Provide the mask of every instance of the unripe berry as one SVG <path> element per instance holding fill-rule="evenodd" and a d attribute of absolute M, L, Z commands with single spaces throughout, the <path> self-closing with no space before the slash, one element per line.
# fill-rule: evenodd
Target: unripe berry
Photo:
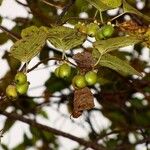
<path fill-rule="evenodd" d="M 79 23 L 75 25 L 75 30 L 76 28 L 79 32 L 83 33 L 87 33 L 87 26 L 83 23 Z"/>
<path fill-rule="evenodd" d="M 71 72 L 71 67 L 66 63 L 62 64 L 59 68 L 59 77 L 62 78 L 68 78 L 70 76 Z"/>
<path fill-rule="evenodd" d="M 101 30 L 99 29 L 96 33 L 95 37 L 97 41 L 98 40 L 102 40 L 105 39 L 105 38 Z"/>
<path fill-rule="evenodd" d="M 12 98 L 13 99 L 17 98 L 18 94 L 17 93 L 16 87 L 13 85 L 8 85 L 8 87 L 6 89 L 6 94 L 8 98 Z"/>
<path fill-rule="evenodd" d="M 17 92 L 21 95 L 26 94 L 28 90 L 29 86 L 29 83 L 27 82 L 23 84 L 18 85 L 20 84 L 17 84 L 16 86 Z"/>
<path fill-rule="evenodd" d="M 80 21 L 79 23 L 75 24 L 74 29 L 80 30 L 79 29 L 81 25 L 82 25 Z"/>
<path fill-rule="evenodd" d="M 60 68 L 58 67 L 57 67 L 54 72 L 55 76 L 59 78 L 59 72 Z"/>
<path fill-rule="evenodd" d="M 89 23 L 91 24 L 87 25 L 87 34 L 92 37 L 95 36 L 96 33 L 99 28 L 99 26 L 95 23 Z"/>
<path fill-rule="evenodd" d="M 85 78 L 83 75 L 76 75 L 73 79 L 72 83 L 74 84 L 72 85 L 78 88 L 83 88 L 87 86 Z"/>
<path fill-rule="evenodd" d="M 87 83 L 89 86 L 94 85 L 97 81 L 97 73 L 93 71 L 90 71 L 85 74 L 85 79 Z"/>
<path fill-rule="evenodd" d="M 23 84 L 27 82 L 27 78 L 26 74 L 25 74 L 22 72 L 18 72 L 15 77 L 15 80 L 16 84 Z"/>
<path fill-rule="evenodd" d="M 105 25 L 101 28 L 102 34 L 105 36 L 103 37 L 109 38 L 107 37 L 111 37 L 114 32 L 114 27 L 111 25 Z"/>

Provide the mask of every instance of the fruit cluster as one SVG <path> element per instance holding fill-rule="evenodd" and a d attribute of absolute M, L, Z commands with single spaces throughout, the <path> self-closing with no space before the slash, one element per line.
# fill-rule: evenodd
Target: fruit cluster
<path fill-rule="evenodd" d="M 101 40 L 106 39 L 112 36 L 114 32 L 114 28 L 113 25 L 109 24 L 110 25 L 103 25 L 102 27 L 98 27 L 100 26 L 96 23 L 91 23 L 87 25 L 83 23 L 79 23 L 75 25 L 75 29 L 79 30 L 78 31 L 83 33 L 86 34 L 91 37 L 95 37 L 97 41 L 98 40 Z"/>
<path fill-rule="evenodd" d="M 87 86 L 91 86 L 95 84 L 97 81 L 97 73 L 94 71 L 90 71 L 88 72 L 84 75 L 78 75 L 74 76 L 73 80 L 72 81 L 72 85 L 76 88 L 81 89 L 79 88 L 83 88 Z M 61 64 L 58 68 L 55 69 L 55 73 L 56 77 L 64 79 L 69 77 L 71 74 L 71 67 L 66 63 Z"/>
<path fill-rule="evenodd" d="M 96 84 L 97 80 L 98 76 L 97 78 L 97 73 L 93 71 L 90 71 L 88 72 L 84 75 L 78 75 L 74 76 L 73 81 L 72 79 L 72 83 L 75 88 L 80 88 L 78 89 L 83 88 L 87 86 L 91 86 L 95 84 Z"/>
<path fill-rule="evenodd" d="M 18 97 L 18 93 L 20 95 L 26 94 L 29 87 L 29 82 L 27 81 L 27 77 L 25 73 L 21 72 L 18 72 L 15 76 L 14 82 L 16 83 L 7 86 L 6 90 L 6 94 L 8 98 L 14 99 Z"/>
<path fill-rule="evenodd" d="M 56 77 L 61 78 L 68 78 L 71 74 L 71 68 L 67 63 L 63 63 L 63 64 L 59 66 L 59 67 L 55 69 L 55 73 Z"/>

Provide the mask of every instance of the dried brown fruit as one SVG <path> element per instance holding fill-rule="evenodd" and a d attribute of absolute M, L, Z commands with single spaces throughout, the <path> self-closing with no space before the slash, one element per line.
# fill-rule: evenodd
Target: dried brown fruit
<path fill-rule="evenodd" d="M 84 73 L 88 72 L 88 71 L 92 70 L 93 67 L 95 63 L 95 60 L 93 58 L 91 53 L 86 51 L 83 52 L 79 53 L 77 53 L 77 54 L 73 56 L 73 58 L 76 62 L 78 66 L 79 67 L 81 72 Z"/>
<path fill-rule="evenodd" d="M 94 98 L 92 93 L 88 87 L 84 87 L 86 88 L 80 89 L 75 90 L 74 95 L 74 101 L 73 108 L 74 106 L 72 116 L 75 118 L 77 118 L 81 115 L 84 110 L 88 110 L 93 108 L 94 106 Z"/>

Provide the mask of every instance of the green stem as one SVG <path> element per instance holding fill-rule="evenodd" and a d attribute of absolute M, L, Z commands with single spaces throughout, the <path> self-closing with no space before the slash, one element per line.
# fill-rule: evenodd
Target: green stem
<path fill-rule="evenodd" d="M 94 15 L 94 18 L 92 19 L 95 19 L 98 13 L 98 11 L 97 9 Z"/>
<path fill-rule="evenodd" d="M 98 65 L 102 57 L 102 56 L 101 52 L 100 55 L 97 61 L 94 65 L 94 67 Z"/>
<path fill-rule="evenodd" d="M 104 23 L 103 18 L 102 12 L 100 10 L 100 18 L 102 25 Z"/>
<path fill-rule="evenodd" d="M 114 21 L 115 20 L 125 14 L 127 12 L 122 12 L 124 13 L 120 14 L 117 16 L 111 19 L 110 22 Z"/>

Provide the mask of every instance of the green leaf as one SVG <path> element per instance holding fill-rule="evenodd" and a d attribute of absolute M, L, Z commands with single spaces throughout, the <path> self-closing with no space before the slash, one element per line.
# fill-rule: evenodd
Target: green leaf
<path fill-rule="evenodd" d="M 149 22 L 150 22 L 150 17 L 145 15 L 129 4 L 124 0 L 123 3 L 123 9 L 125 13 L 131 13 L 135 14 L 145 20 Z"/>
<path fill-rule="evenodd" d="M 84 12 L 88 10 L 88 5 L 89 5 L 86 0 L 76 0 L 75 3 L 76 9 L 80 12 Z"/>
<path fill-rule="evenodd" d="M 0 24 L 1 24 L 3 19 L 1 15 L 0 18 Z"/>
<path fill-rule="evenodd" d="M 57 78 L 53 73 L 50 78 L 46 81 L 45 85 L 50 92 L 53 93 L 57 91 L 59 91 L 68 87 L 71 83 L 71 81 L 67 81 L 60 78 Z"/>
<path fill-rule="evenodd" d="M 118 7 L 122 4 L 122 0 L 114 0 L 116 1 L 112 0 L 86 0 L 97 9 L 100 11 L 104 11 Z"/>
<path fill-rule="evenodd" d="M 15 121 L 9 119 L 9 118 L 7 119 L 6 119 L 3 129 L 3 133 L 7 132 L 13 125 L 15 122 Z"/>
<path fill-rule="evenodd" d="M 34 35 L 34 34 L 39 32 L 39 31 L 38 27 L 34 26 L 30 26 L 30 27 L 23 29 L 21 33 L 21 37 L 23 38 Z"/>
<path fill-rule="evenodd" d="M 110 7 L 113 8 L 119 7 L 122 3 L 122 0 L 101 0 L 101 2 Z"/>
<path fill-rule="evenodd" d="M 109 54 L 106 54 L 102 56 L 100 61 L 99 64 L 101 66 L 107 67 L 116 71 L 121 74 L 128 75 L 136 75 L 141 76 L 141 74 L 137 71 L 125 61 L 122 60 L 115 56 L 113 56 Z M 95 50 L 93 50 L 93 58 L 94 56 L 97 60 L 98 59 L 100 54 L 98 54 L 99 52 Z"/>
<path fill-rule="evenodd" d="M 75 30 L 71 28 L 60 26 L 56 26 L 58 27 L 54 27 L 49 30 L 48 39 L 56 48 L 63 50 L 69 50 L 75 47 L 80 45 L 85 41 L 86 37 L 86 36 L 79 32 L 78 32 Z"/>
<path fill-rule="evenodd" d="M 94 47 L 102 54 L 115 50 L 117 50 L 119 48 L 127 46 L 138 43 L 139 42 L 141 41 L 136 37 L 132 36 L 124 36 L 122 37 L 118 37 L 112 38 L 105 40 L 101 40 L 94 43 Z"/>
<path fill-rule="evenodd" d="M 1 143 L 1 148 L 2 146 L 3 150 L 9 150 L 7 146 L 8 145 L 2 144 Z"/>
<path fill-rule="evenodd" d="M 21 150 L 25 149 L 25 147 L 24 143 L 22 143 L 18 145 L 11 150 Z"/>
<path fill-rule="evenodd" d="M 9 38 L 8 37 L 6 33 L 2 32 L 1 34 L 0 32 L 0 45 L 1 45 L 7 42 Z"/>
<path fill-rule="evenodd" d="M 3 0 L 0 0 L 0 6 L 2 4 Z"/>
<path fill-rule="evenodd" d="M 27 32 L 23 31 L 22 35 L 24 38 L 16 42 L 11 48 L 10 53 L 11 53 L 10 55 L 17 59 L 21 61 L 26 62 L 30 60 L 38 54 L 45 44 L 47 37 L 47 29 L 44 27 L 40 27 L 38 32 L 34 32 L 30 35 L 26 37 L 27 36 L 25 36 Z"/>
<path fill-rule="evenodd" d="M 38 111 L 38 114 L 47 119 L 48 119 L 48 115 L 47 115 L 46 111 L 45 111 L 41 109 Z"/>

